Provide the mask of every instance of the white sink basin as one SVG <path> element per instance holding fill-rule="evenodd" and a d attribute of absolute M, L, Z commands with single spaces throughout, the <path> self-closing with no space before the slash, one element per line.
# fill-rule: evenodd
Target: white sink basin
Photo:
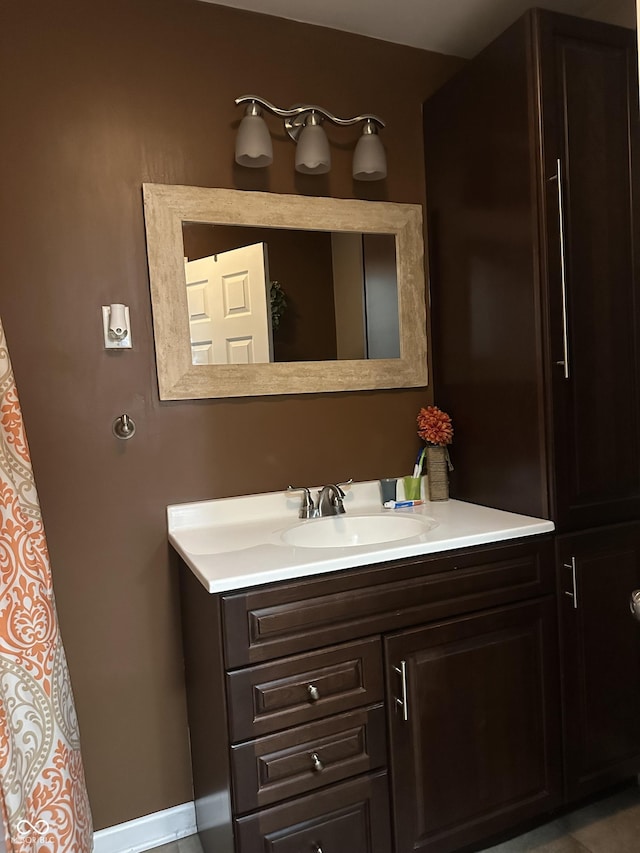
<path fill-rule="evenodd" d="M 287 544 L 295 547 L 322 548 L 354 547 L 393 542 L 418 536 L 437 526 L 435 519 L 425 516 L 415 516 L 394 514 L 366 516 L 350 516 L 345 514 L 302 522 L 288 529 L 282 534 L 282 538 Z"/>

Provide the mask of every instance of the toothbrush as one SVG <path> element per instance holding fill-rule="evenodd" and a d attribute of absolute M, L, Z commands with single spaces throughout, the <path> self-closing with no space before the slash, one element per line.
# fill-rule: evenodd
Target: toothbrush
<path fill-rule="evenodd" d="M 421 472 L 423 460 L 427 448 L 424 448 L 419 451 L 413 471 L 413 477 L 417 478 L 421 476 Z"/>

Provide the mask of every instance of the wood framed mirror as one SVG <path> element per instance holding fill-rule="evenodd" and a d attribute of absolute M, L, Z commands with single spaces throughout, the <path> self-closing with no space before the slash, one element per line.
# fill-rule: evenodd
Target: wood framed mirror
<path fill-rule="evenodd" d="M 427 384 L 427 352 L 422 208 L 418 205 L 287 195 L 171 185 L 143 184 L 143 188 L 152 307 L 160 399 L 168 400 L 327 392 L 423 386 Z"/>

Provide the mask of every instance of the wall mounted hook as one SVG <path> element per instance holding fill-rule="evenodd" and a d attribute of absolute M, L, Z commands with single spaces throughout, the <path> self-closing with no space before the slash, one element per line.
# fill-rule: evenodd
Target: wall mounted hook
<path fill-rule="evenodd" d="M 113 433 L 118 439 L 125 440 L 132 438 L 136 431 L 136 425 L 132 418 L 128 414 L 123 414 L 115 419 L 112 426 Z"/>

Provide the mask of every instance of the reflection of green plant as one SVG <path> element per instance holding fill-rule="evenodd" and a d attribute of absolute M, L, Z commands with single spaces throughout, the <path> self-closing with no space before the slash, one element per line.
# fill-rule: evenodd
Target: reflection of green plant
<path fill-rule="evenodd" d="M 278 330 L 284 312 L 287 306 L 287 302 L 286 297 L 278 281 L 270 281 L 270 299 L 271 309 L 272 327 L 274 331 Z"/>

